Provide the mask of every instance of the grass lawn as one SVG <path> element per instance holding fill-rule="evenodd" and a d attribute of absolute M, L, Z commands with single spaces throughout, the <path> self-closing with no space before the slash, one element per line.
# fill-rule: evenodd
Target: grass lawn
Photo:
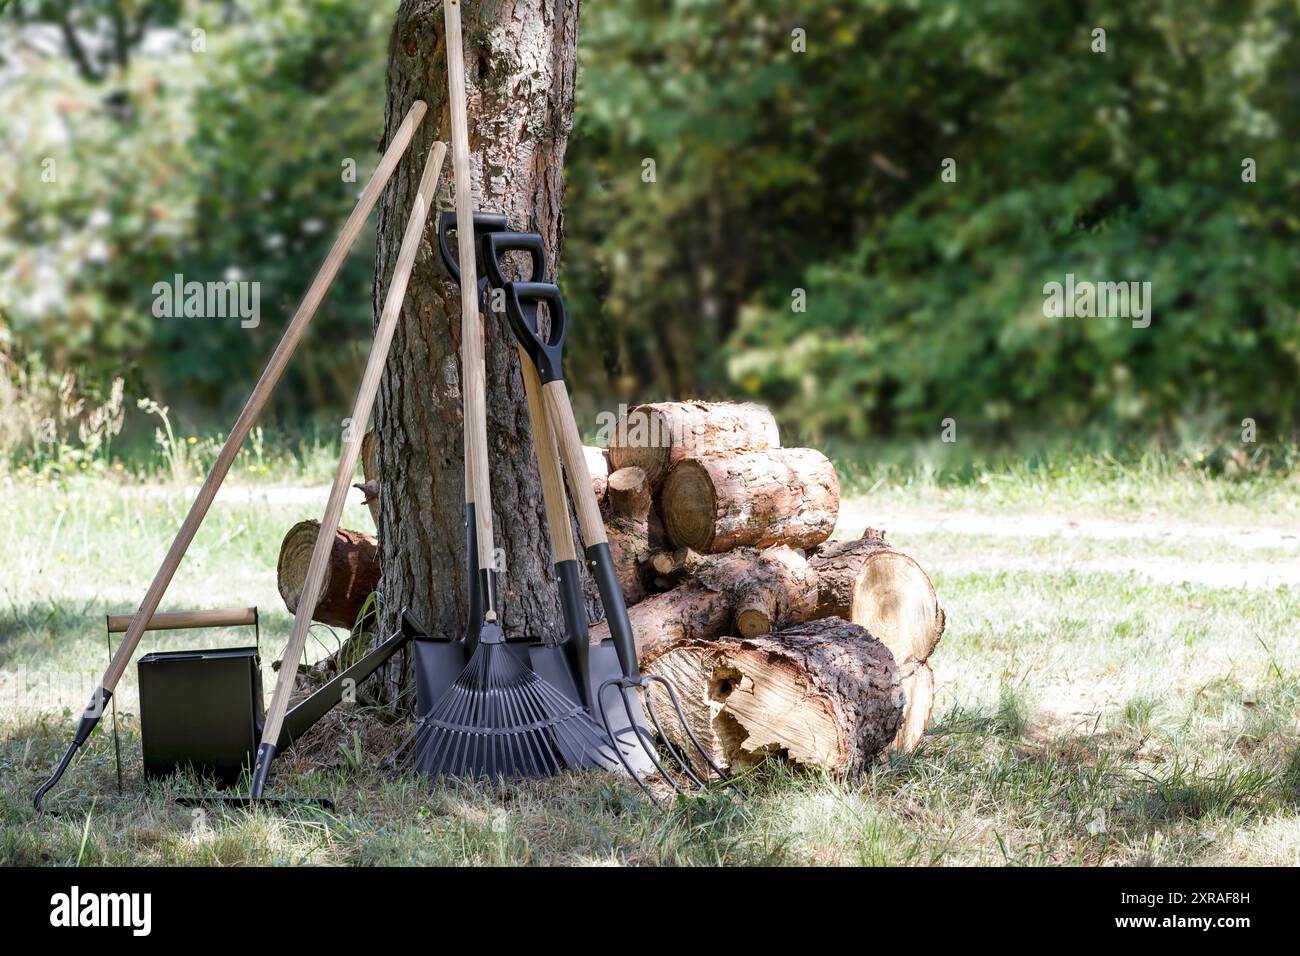
<path fill-rule="evenodd" d="M 57 759 L 107 657 L 102 614 L 134 609 L 195 490 L 76 477 L 61 485 L 5 477 L 0 525 L 9 563 L 0 602 L 0 864 L 457 864 L 463 863 L 760 864 L 1300 864 L 1300 487 L 1294 478 L 1215 480 L 1193 472 L 1092 464 L 1044 473 L 992 469 L 954 486 L 908 471 L 854 471 L 838 534 L 882 526 L 932 573 L 949 625 L 933 660 L 939 692 L 930 734 L 918 752 L 894 756 L 858 780 L 836 781 L 770 769 L 741 782 L 742 798 L 724 790 L 654 810 L 625 781 L 593 775 L 520 786 L 440 789 L 380 770 L 375 759 L 406 730 L 362 711 L 343 713 L 279 762 L 271 784 L 278 793 L 332 796 L 338 809 L 248 813 L 180 808 L 174 795 L 203 789 L 194 779 L 141 784 L 133 666 L 118 693 L 126 783 L 117 794 L 111 733 L 97 732 L 49 802 L 59 815 L 35 815 L 29 796 Z M 263 610 L 263 656 L 269 664 L 287 638 L 290 620 L 274 588 L 279 538 L 292 522 L 320 513 L 324 489 L 280 484 L 235 486 L 220 496 L 166 599 L 171 608 L 255 604 Z M 191 634 L 147 636 L 142 650 L 193 645 Z M 353 504 L 343 524 L 369 529 L 368 512 Z M 338 640 L 321 627 L 311 654 L 322 655 Z"/>

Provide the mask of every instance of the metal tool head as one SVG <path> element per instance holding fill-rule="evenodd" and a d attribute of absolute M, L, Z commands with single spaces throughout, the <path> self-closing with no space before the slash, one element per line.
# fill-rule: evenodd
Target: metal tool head
<path fill-rule="evenodd" d="M 672 683 L 659 675 L 640 674 L 634 677 L 619 676 L 604 680 L 596 694 L 596 709 L 607 732 L 613 737 L 615 723 L 624 721 L 637 732 L 619 736 L 622 741 L 635 741 L 640 749 L 633 755 L 648 763 L 679 794 L 686 794 L 683 778 L 695 787 L 704 789 L 712 777 L 724 782 L 731 780 L 729 775 L 719 767 L 694 733 Z M 668 734 L 656 708 L 651 689 L 661 688 L 670 703 L 671 716 L 680 732 L 672 736 Z M 644 772 L 637 772 L 635 763 L 626 757 L 625 746 L 617 749 L 624 768 L 656 804 L 658 799 L 646 784 Z M 698 762 L 673 744 L 673 737 L 689 742 Z M 640 716 L 644 711 L 654 732 L 650 733 Z"/>
<path fill-rule="evenodd" d="M 581 704 L 567 698 L 525 664 L 506 643 L 500 626 L 487 621 L 468 665 L 429 713 L 419 720 L 415 731 L 402 748 L 403 757 L 396 765 L 435 779 L 513 779 L 552 776 L 565 770 L 610 769 L 619 765 L 617 750 Z"/>

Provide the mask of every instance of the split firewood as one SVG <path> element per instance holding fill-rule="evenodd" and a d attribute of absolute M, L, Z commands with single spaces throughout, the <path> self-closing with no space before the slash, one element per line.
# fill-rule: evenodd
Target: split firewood
<path fill-rule="evenodd" d="M 910 660 L 924 662 L 931 656 L 944 631 L 945 617 L 929 577 L 914 559 L 889 545 L 882 532 L 869 529 L 859 540 L 829 542 L 809 555 L 809 565 L 817 574 L 819 589 L 816 617 L 839 617 L 860 625 L 889 648 L 902 668 Z"/>
<path fill-rule="evenodd" d="M 583 450 L 589 472 L 591 476 L 593 488 L 598 502 L 602 502 L 605 496 L 608 476 L 610 472 L 610 457 L 607 449 L 593 446 L 584 446 Z"/>
<path fill-rule="evenodd" d="M 743 546 L 766 547 L 782 544 L 802 549 L 824 542 L 833 532 L 838 515 L 839 485 L 832 462 L 815 449 L 775 449 L 681 460 L 671 471 L 662 489 L 661 506 L 668 534 L 674 545 L 689 547 L 703 553 L 716 553 Z"/>
<path fill-rule="evenodd" d="M 363 493 L 364 502 L 369 510 L 377 531 L 379 516 L 379 483 L 377 479 L 370 479 L 362 483 L 357 483 L 352 486 Z"/>
<path fill-rule="evenodd" d="M 331 626 L 352 628 L 369 595 L 377 589 L 380 573 L 380 564 L 377 538 L 360 532 L 341 528 L 336 531 L 319 598 L 311 619 Z M 277 565 L 277 586 L 288 610 L 295 614 L 319 528 L 319 522 L 314 519 L 296 523 L 288 532 L 282 542 Z"/>
<path fill-rule="evenodd" d="M 646 668 L 674 682 L 686 715 L 702 745 L 718 765 L 733 771 L 751 767 L 772 756 L 802 768 L 821 768 L 836 774 L 861 771 L 896 739 L 904 713 L 904 696 L 899 684 L 899 671 L 888 649 L 855 624 L 828 617 L 753 639 L 677 640 L 665 646 L 645 662 Z M 692 751 L 673 720 L 664 726 L 676 746 Z M 657 688 L 651 689 L 659 713 L 669 712 L 669 702 Z"/>
<path fill-rule="evenodd" d="M 651 403 L 636 406 L 620 419 L 610 450 L 610 463 L 616 469 L 632 466 L 644 469 L 652 488 L 658 488 L 674 465 L 684 459 L 700 454 L 712 454 L 780 447 L 779 432 L 771 411 L 760 405 L 749 403 L 712 403 L 692 401 Z"/>

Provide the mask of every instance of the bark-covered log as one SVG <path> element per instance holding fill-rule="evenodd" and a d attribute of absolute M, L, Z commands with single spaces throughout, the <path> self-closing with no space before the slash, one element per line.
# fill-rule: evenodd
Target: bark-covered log
<path fill-rule="evenodd" d="M 731 597 L 727 594 L 697 585 L 688 585 L 664 593 L 653 595 L 627 609 L 639 660 L 651 659 L 664 647 L 674 641 L 690 639 L 710 639 L 726 633 L 731 624 L 733 613 Z M 602 621 L 590 628 L 590 640 L 594 644 L 610 637 L 608 625 Z"/>
<path fill-rule="evenodd" d="M 651 506 L 651 486 L 643 469 L 634 466 L 618 469 L 608 476 L 606 491 L 606 508 L 609 514 L 622 517 L 629 517 L 641 520 L 647 519 Z"/>
<path fill-rule="evenodd" d="M 612 558 L 625 601 L 629 604 L 635 604 L 645 598 L 647 573 L 642 569 L 652 550 L 650 535 L 651 492 L 644 472 L 641 468 L 632 467 L 616 470 L 608 476 L 605 499 L 604 520 Z"/>
<path fill-rule="evenodd" d="M 834 467 L 824 455 L 814 449 L 770 449 L 760 451 L 683 460 L 674 467 L 662 489 L 661 507 L 669 537 L 675 545 L 689 547 L 704 553 L 716 553 L 743 546 L 766 547 L 782 544 L 802 549 L 824 542 L 833 532 L 838 515 L 839 487 Z"/>
<path fill-rule="evenodd" d="M 700 583 L 711 589 L 728 593 L 732 600 L 735 632 L 745 638 L 758 636 L 812 619 L 817 608 L 818 578 L 800 553 L 783 545 L 766 550 L 742 549 L 720 555 L 700 558 L 694 564 L 693 573 Z"/>
<path fill-rule="evenodd" d="M 910 660 L 924 661 L 929 658 L 943 633 L 945 619 L 930 578 L 914 559 L 889 545 L 882 532 L 869 529 L 860 540 L 827 543 L 809 556 L 809 564 L 817 574 L 819 585 L 817 617 L 839 617 L 861 625 L 889 648 L 902 667 Z"/>
<path fill-rule="evenodd" d="M 377 589 L 380 573 L 380 564 L 376 537 L 359 532 L 341 528 L 336 531 L 319 598 L 312 619 L 332 626 L 352 628 L 369 595 Z M 315 519 L 296 523 L 283 538 L 277 565 L 277 586 L 287 608 L 291 613 L 296 611 L 307 569 L 320 525 Z"/>
<path fill-rule="evenodd" d="M 893 749 L 904 753 L 912 751 L 923 739 L 931 717 L 935 695 L 935 677 L 928 663 L 912 660 L 900 667 L 900 683 L 905 699 L 902 721 L 893 743 Z"/>
<path fill-rule="evenodd" d="M 631 409 L 620 421 L 610 448 L 610 461 L 615 469 L 633 466 L 643 468 L 653 488 L 658 488 L 672 467 L 683 459 L 700 455 L 763 449 L 780 447 L 779 433 L 773 415 L 765 406 L 749 403 L 712 403 L 692 401 L 642 404 Z"/>
<path fill-rule="evenodd" d="M 647 659 L 645 668 L 674 682 L 685 712 L 706 750 L 724 769 L 741 770 L 774 756 L 802 767 L 817 767 L 836 773 L 860 771 L 895 740 L 904 714 L 904 696 L 899 684 L 899 672 L 889 651 L 860 627 L 838 619 L 823 619 L 753 639 L 684 640 L 672 643 Z M 665 728 L 678 747 L 685 744 L 672 722 Z M 667 700 L 656 699 L 656 707 L 663 714 Z"/>

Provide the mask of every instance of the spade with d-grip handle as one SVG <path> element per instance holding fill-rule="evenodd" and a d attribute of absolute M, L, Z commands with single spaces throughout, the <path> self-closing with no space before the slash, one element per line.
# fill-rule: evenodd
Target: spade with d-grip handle
<path fill-rule="evenodd" d="M 655 743 L 634 713 L 643 706 L 675 767 L 699 787 L 706 785 L 691 761 L 678 751 L 664 730 L 649 690 L 656 685 L 665 692 L 683 732 L 705 765 L 722 780 L 728 779 L 701 744 L 683 712 L 675 687 L 663 677 L 640 672 L 630 623 L 591 480 L 575 418 L 562 371 L 563 346 L 567 330 L 567 312 L 559 288 L 550 282 L 514 282 L 504 285 L 506 316 L 523 352 L 535 367 L 541 384 L 544 410 L 555 436 L 585 544 L 584 556 L 596 582 L 623 675 L 605 681 L 597 691 L 595 706 L 608 734 L 613 736 L 611 716 L 607 708 L 607 698 L 620 700 L 629 724 L 640 729 L 637 739 L 650 762 L 679 793 L 682 786 L 666 770 Z M 540 336 L 538 314 L 544 304 L 550 324 L 546 337 Z M 615 748 L 627 772 L 646 787 L 623 753 L 622 748 Z"/>

